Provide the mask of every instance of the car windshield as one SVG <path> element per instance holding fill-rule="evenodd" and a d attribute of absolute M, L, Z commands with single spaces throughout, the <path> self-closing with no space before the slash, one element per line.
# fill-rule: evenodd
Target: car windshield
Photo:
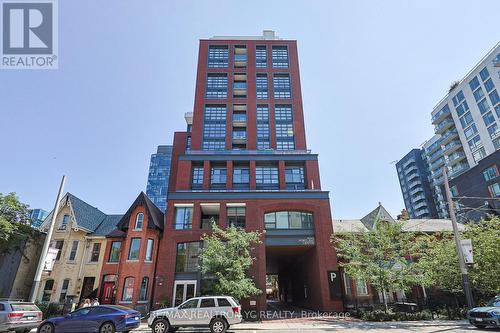
<path fill-rule="evenodd" d="M 494 298 L 496 299 L 492 299 L 487 305 L 487 306 L 492 307 L 500 307 L 500 298 Z"/>
<path fill-rule="evenodd" d="M 37 306 L 33 304 L 14 303 L 12 304 L 11 304 L 13 311 L 40 311 L 37 307 Z"/>

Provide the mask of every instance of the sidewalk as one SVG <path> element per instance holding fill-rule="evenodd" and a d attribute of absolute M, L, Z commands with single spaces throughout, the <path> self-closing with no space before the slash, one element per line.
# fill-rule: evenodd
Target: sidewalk
<path fill-rule="evenodd" d="M 410 328 L 417 329 L 420 327 L 430 327 L 434 326 L 438 327 L 461 328 L 465 328 L 469 326 L 468 322 L 464 320 L 460 321 L 436 320 L 432 321 L 416 321 L 394 322 L 371 322 L 356 320 L 312 320 L 308 322 L 296 322 L 283 320 L 278 322 L 273 321 L 257 322 L 245 322 L 240 324 L 232 325 L 230 330 L 291 330 L 295 331 L 313 329 L 326 329 L 330 330 L 355 329 L 363 328 L 364 329 L 399 329 Z"/>

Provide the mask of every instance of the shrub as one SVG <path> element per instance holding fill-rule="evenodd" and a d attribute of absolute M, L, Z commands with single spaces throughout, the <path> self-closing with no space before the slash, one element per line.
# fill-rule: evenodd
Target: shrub
<path fill-rule="evenodd" d="M 52 317 L 61 315 L 62 313 L 61 311 L 62 309 L 59 303 L 47 303 L 45 302 L 41 303 L 37 302 L 36 304 L 43 314 L 43 319 L 46 319 Z"/>
<path fill-rule="evenodd" d="M 432 314 L 430 311 L 426 310 L 420 312 L 412 313 L 398 312 L 394 312 L 391 310 L 388 311 L 378 310 L 363 312 L 359 315 L 361 319 L 367 321 L 407 321 L 428 320 L 432 320 Z"/>

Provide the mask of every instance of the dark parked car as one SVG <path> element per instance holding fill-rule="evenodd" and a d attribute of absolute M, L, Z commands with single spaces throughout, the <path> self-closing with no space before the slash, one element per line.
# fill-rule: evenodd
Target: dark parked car
<path fill-rule="evenodd" d="M 488 326 L 495 327 L 500 327 L 500 296 L 496 296 L 496 297 L 489 301 L 485 307 L 480 307 L 474 308 L 469 311 L 467 315 L 470 323 L 478 328 L 484 328 Z"/>
<path fill-rule="evenodd" d="M 117 305 L 105 305 L 101 306 L 94 306 L 82 308 L 72 312 L 63 317 L 58 317 L 50 318 L 41 323 L 38 329 L 38 333 L 85 333 L 95 332 L 102 333 L 126 332 L 139 327 L 141 314 L 138 311 L 125 307 Z"/>
<path fill-rule="evenodd" d="M 17 333 L 25 333 L 38 326 L 42 320 L 42 313 L 38 307 L 33 303 L 9 300 L 0 300 L 0 332 L 14 331 Z"/>

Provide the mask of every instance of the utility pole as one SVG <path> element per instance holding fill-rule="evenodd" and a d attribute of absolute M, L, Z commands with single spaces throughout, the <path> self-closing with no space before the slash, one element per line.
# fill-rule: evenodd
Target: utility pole
<path fill-rule="evenodd" d="M 452 196 L 450 191 L 446 167 L 443 167 L 444 183 L 450 217 L 452 222 L 454 238 L 456 245 L 462 279 L 462 286 L 465 294 L 468 307 L 470 309 L 474 307 L 474 303 L 469 278 L 467 267 L 465 263 L 464 257 L 461 244 L 455 212 L 455 207 L 452 200 Z"/>
<path fill-rule="evenodd" d="M 48 231 L 47 233 L 39 260 L 37 269 L 30 294 L 29 302 L 35 302 L 37 293 L 40 285 L 43 270 L 50 243 L 51 238 L 58 213 L 59 207 L 59 203 L 61 195 L 63 191 L 66 176 L 63 175 L 60 185 L 56 200 L 52 214 L 52 216 Z"/>

